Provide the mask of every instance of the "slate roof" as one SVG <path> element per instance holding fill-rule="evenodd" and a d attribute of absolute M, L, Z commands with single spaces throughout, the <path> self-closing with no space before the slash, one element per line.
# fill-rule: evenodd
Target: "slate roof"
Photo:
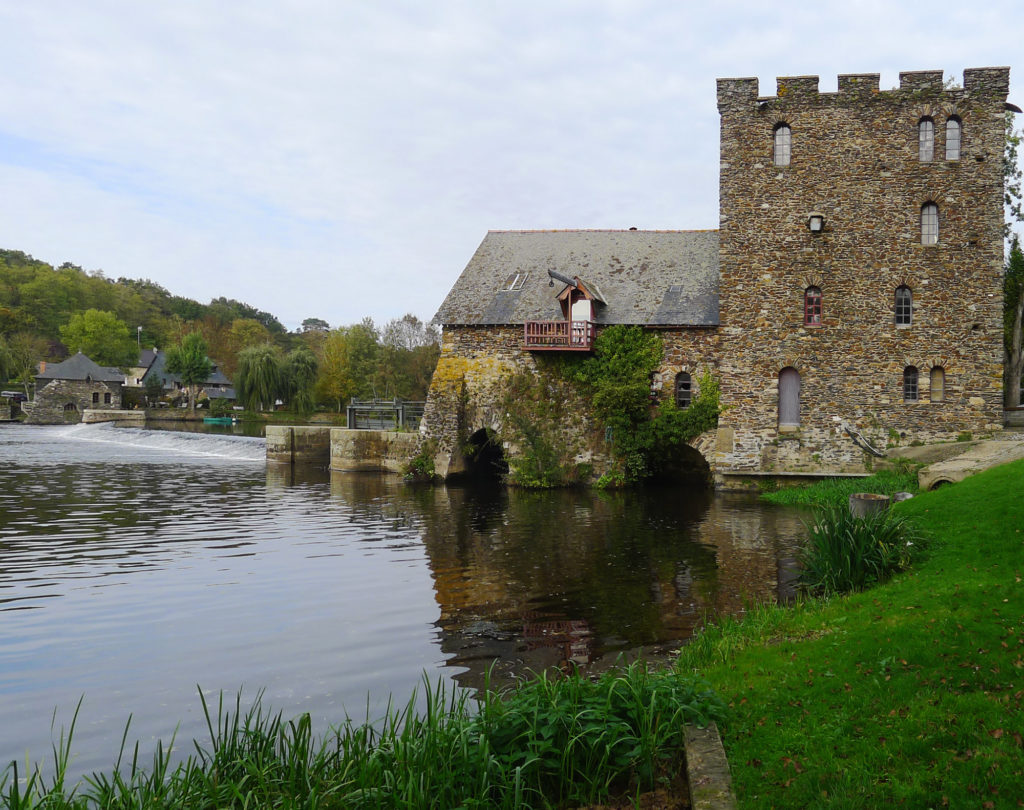
<path fill-rule="evenodd" d="M 162 380 L 165 388 L 173 388 L 175 383 L 181 383 L 181 376 L 168 372 L 165 367 L 166 361 L 166 352 L 157 351 L 154 358 L 142 380 L 143 384 L 149 377 L 154 376 Z M 231 381 L 227 378 L 214 361 L 210 360 L 214 364 L 214 369 L 204 382 L 204 386 L 212 386 L 231 387 Z"/>
<path fill-rule="evenodd" d="M 607 305 L 596 307 L 595 322 L 606 324 L 634 324 L 650 326 L 717 326 L 719 322 L 718 231 L 563 230 L 555 231 L 489 231 L 433 319 L 443 325 L 483 325 L 516 324 L 536 320 L 564 320 L 556 297 L 565 285 L 557 280 L 550 288 L 548 269 L 598 288 Z M 519 273 L 522 288 L 506 289 Z"/>
<path fill-rule="evenodd" d="M 63 362 L 57 363 L 46 362 L 45 369 L 35 376 L 38 381 L 47 381 L 57 379 L 63 380 L 84 381 L 88 379 L 99 382 L 123 383 L 124 375 L 116 368 L 102 367 L 79 351 L 74 355 Z"/>

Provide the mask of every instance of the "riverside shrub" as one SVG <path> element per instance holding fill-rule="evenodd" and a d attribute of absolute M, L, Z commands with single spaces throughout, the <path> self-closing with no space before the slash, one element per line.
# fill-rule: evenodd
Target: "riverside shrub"
<path fill-rule="evenodd" d="M 800 554 L 801 571 L 800 582 L 810 593 L 831 594 L 862 590 L 875 584 L 887 581 L 892 575 L 908 567 L 916 553 L 922 549 L 922 537 L 903 519 L 886 510 L 855 518 L 846 505 L 829 507 L 819 512 L 808 529 L 809 537 Z"/>

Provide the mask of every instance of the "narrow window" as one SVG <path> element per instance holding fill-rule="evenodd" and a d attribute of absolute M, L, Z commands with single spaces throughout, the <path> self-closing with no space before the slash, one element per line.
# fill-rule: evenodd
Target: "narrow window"
<path fill-rule="evenodd" d="M 960 159 L 961 149 L 961 141 L 962 125 L 960 120 L 954 117 L 947 120 L 946 125 L 945 158 L 948 161 L 956 161 Z"/>
<path fill-rule="evenodd" d="M 930 402 L 944 402 L 944 369 L 940 366 L 934 366 L 930 372 Z"/>
<path fill-rule="evenodd" d="M 111 393 L 107 392 L 105 393 L 104 394 L 104 404 L 111 404 Z"/>
<path fill-rule="evenodd" d="M 778 166 L 789 166 L 791 157 L 791 129 L 786 123 L 779 123 L 774 130 L 774 163 Z"/>
<path fill-rule="evenodd" d="M 822 297 L 820 287 L 812 286 L 805 289 L 804 304 L 804 325 L 820 325 L 822 321 Z"/>
<path fill-rule="evenodd" d="M 934 157 L 934 123 L 932 119 L 925 117 L 920 120 L 918 128 L 919 132 L 919 160 L 922 162 L 931 162 Z"/>
<path fill-rule="evenodd" d="M 909 366 L 904 369 L 903 378 L 903 396 L 904 402 L 918 402 L 918 369 L 913 366 Z"/>
<path fill-rule="evenodd" d="M 902 285 L 896 289 L 895 296 L 895 324 L 898 326 L 911 326 L 913 305 L 912 300 L 912 293 L 909 287 Z"/>
<path fill-rule="evenodd" d="M 800 423 L 800 389 L 801 385 L 800 376 L 797 370 L 788 366 L 780 371 L 778 380 L 779 392 L 779 426 L 798 427 Z"/>
<path fill-rule="evenodd" d="M 692 397 L 692 380 L 691 375 L 687 372 L 680 372 L 676 375 L 675 382 L 675 404 L 680 408 L 686 408 L 690 404 Z"/>
<path fill-rule="evenodd" d="M 924 204 L 921 209 L 921 242 L 925 245 L 931 245 L 938 243 L 939 233 L 939 225 L 938 206 L 934 203 L 929 202 Z"/>
<path fill-rule="evenodd" d="M 98 404 L 99 402 L 99 393 L 97 392 L 93 392 L 92 395 L 92 403 L 94 404 Z"/>

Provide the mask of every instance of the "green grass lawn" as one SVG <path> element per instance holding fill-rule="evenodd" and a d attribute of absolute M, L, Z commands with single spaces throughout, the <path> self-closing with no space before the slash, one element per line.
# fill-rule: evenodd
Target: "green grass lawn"
<path fill-rule="evenodd" d="M 678 667 L 701 671 L 727 702 L 730 711 L 721 728 L 741 807 L 908 807 L 995 808 L 1024 806 L 1024 582 L 1024 462 L 1015 462 L 894 506 L 933 540 L 926 559 L 883 586 L 846 597 L 804 602 L 793 608 L 755 608 L 748 620 L 710 628 L 681 654 Z"/>

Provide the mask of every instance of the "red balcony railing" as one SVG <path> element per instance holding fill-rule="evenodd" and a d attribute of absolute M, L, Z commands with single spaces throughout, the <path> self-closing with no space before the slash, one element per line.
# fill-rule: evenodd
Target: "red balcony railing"
<path fill-rule="evenodd" d="M 531 350 L 576 351 L 590 351 L 593 345 L 594 335 L 594 324 L 589 321 L 527 321 L 524 326 L 524 348 Z"/>

